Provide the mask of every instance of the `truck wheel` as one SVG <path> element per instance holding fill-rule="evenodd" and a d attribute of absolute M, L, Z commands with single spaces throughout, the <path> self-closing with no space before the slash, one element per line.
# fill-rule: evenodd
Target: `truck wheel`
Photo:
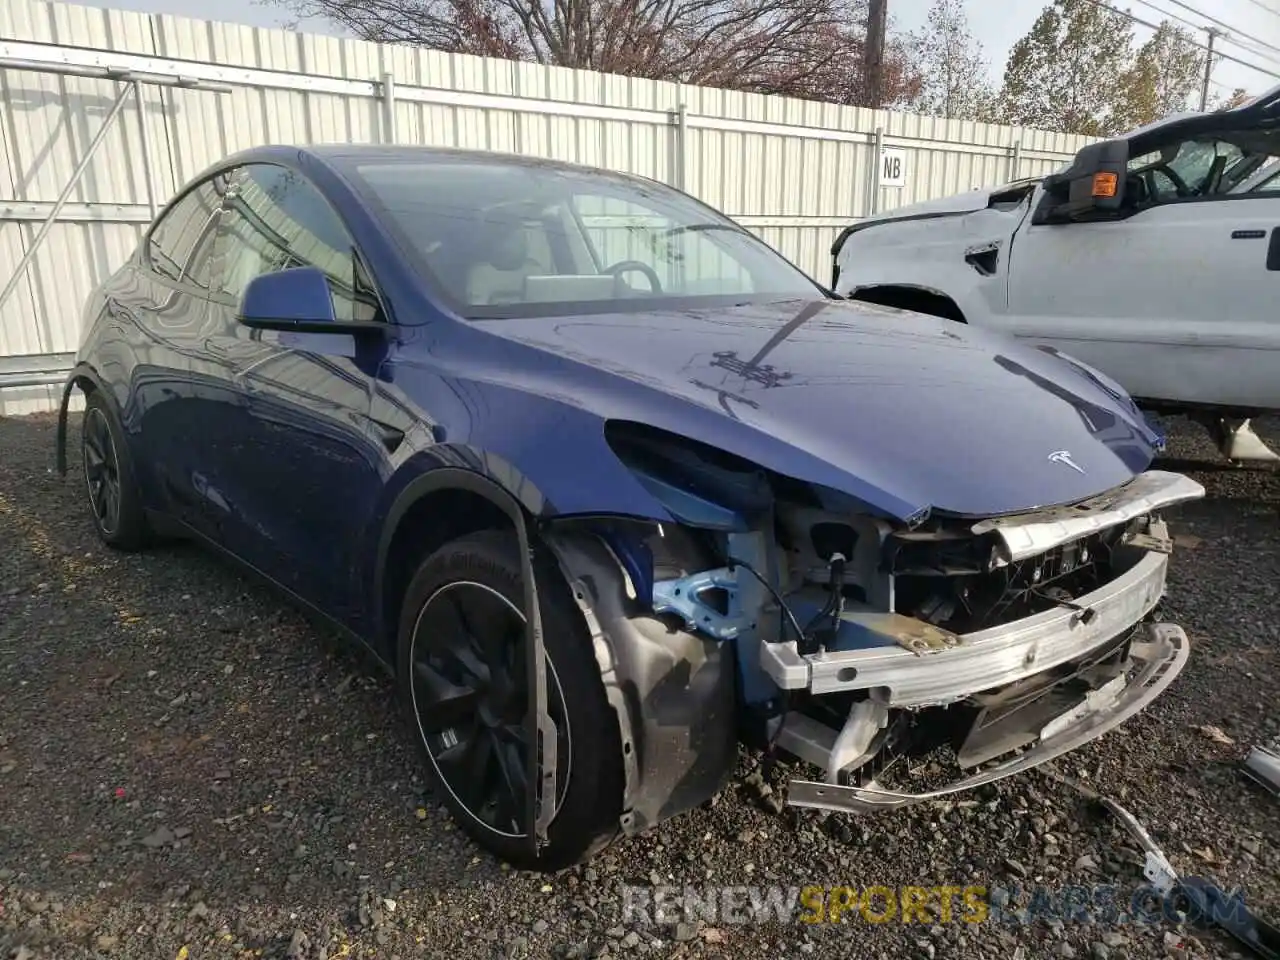
<path fill-rule="evenodd" d="M 524 728 L 526 704 L 522 565 L 513 533 L 489 530 L 469 535 L 446 545 L 421 563 L 408 588 L 399 623 L 397 672 L 404 708 L 426 756 L 428 775 L 458 824 L 480 847 L 521 869 L 558 870 L 591 857 L 618 834 L 624 774 L 619 732 L 580 613 L 558 573 L 548 569 L 538 573 L 539 596 L 547 658 L 548 711 L 557 729 L 557 810 L 549 828 L 547 845 L 536 858 L 528 848 L 525 820 L 528 745 Z"/>
<path fill-rule="evenodd" d="M 852 295 L 851 299 L 942 318 L 965 324 L 966 320 L 956 303 L 947 297 L 912 288 L 898 287 L 873 287 L 859 290 Z"/>

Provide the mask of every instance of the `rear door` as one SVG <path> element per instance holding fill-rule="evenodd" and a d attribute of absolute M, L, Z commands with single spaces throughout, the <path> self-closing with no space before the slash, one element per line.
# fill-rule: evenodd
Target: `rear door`
<path fill-rule="evenodd" d="M 129 368 L 130 395 L 126 404 L 126 422 L 138 425 L 136 439 L 140 476 L 149 504 L 160 506 L 205 532 L 203 498 L 218 489 L 217 462 L 191 440 L 195 435 L 212 440 L 221 432 L 236 435 L 235 412 L 239 403 L 230 368 L 202 351 L 210 320 L 210 293 L 213 277 L 211 255 L 225 180 L 217 175 L 191 186 L 163 212 L 142 242 L 137 257 L 106 286 L 104 309 L 120 334 L 120 362 Z M 103 371 L 120 380 L 121 371 Z"/>
<path fill-rule="evenodd" d="M 379 297 L 337 212 L 303 173 L 282 166 L 253 163 L 237 170 L 220 222 L 215 257 L 220 281 L 213 307 L 217 317 L 206 347 L 211 355 L 230 359 L 246 410 L 247 432 L 227 469 L 238 497 L 226 537 L 237 553 L 300 597 L 358 630 L 360 622 L 357 564 L 361 539 L 372 511 L 386 459 L 399 439 L 369 419 L 374 378 L 386 355 L 389 339 L 347 334 L 301 334 L 251 330 L 236 320 L 241 296 L 254 276 L 303 265 L 321 268 L 329 278 L 337 320 L 383 320 Z"/>

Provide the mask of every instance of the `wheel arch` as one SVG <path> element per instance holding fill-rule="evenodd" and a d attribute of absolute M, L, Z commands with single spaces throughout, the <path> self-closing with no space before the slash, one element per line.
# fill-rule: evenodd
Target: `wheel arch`
<path fill-rule="evenodd" d="M 522 543 L 526 591 L 532 579 L 532 547 L 558 570 L 568 596 L 581 613 L 607 695 L 617 717 L 624 764 L 623 831 L 630 835 L 706 801 L 717 792 L 732 773 L 737 758 L 736 661 L 732 646 L 672 628 L 653 616 L 636 616 L 626 598 L 626 572 L 589 519 L 547 520 L 529 510 L 529 502 L 478 471 L 456 467 L 438 467 L 414 476 L 396 496 L 383 525 L 377 549 L 373 599 L 378 606 L 378 638 L 384 655 L 395 641 L 394 624 L 415 563 L 409 557 L 422 557 L 455 538 L 481 529 L 509 527 Z"/>
<path fill-rule="evenodd" d="M 856 288 L 847 299 L 872 303 L 939 317 L 961 323 L 967 323 L 966 317 L 956 300 L 944 292 L 927 286 L 910 284 L 877 284 Z"/>
<path fill-rule="evenodd" d="M 56 434 L 56 468 L 60 476 L 66 477 L 67 471 L 67 452 L 66 448 L 68 415 L 70 402 L 73 391 L 78 388 L 87 397 L 90 393 L 99 392 L 106 398 L 119 419 L 121 412 L 115 397 L 105 385 L 95 369 L 88 364 L 82 362 L 73 367 L 65 382 L 60 404 Z"/>
<path fill-rule="evenodd" d="M 410 479 L 395 496 L 382 523 L 375 552 L 371 600 L 378 653 L 393 663 L 400 603 L 418 562 L 450 541 L 481 530 L 508 528 L 514 534 L 531 519 L 526 506 L 496 481 L 470 469 L 446 466 L 428 470 Z"/>

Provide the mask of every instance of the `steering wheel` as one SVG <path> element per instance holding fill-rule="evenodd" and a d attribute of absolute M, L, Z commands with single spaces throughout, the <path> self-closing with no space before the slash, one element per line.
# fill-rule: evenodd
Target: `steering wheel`
<path fill-rule="evenodd" d="M 651 293 L 662 293 L 663 289 L 657 273 L 648 265 L 640 261 L 630 259 L 617 262 L 601 271 L 605 274 L 611 275 L 618 279 L 626 272 L 638 272 L 643 273 L 650 283 Z"/>

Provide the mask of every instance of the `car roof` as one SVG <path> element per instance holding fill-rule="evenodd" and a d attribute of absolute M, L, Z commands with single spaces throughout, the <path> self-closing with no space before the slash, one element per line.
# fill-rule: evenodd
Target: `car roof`
<path fill-rule="evenodd" d="M 353 163 L 397 163 L 443 161 L 464 162 L 469 161 L 513 167 L 533 168 L 595 174 L 602 176 L 642 180 L 646 178 L 635 175 L 567 161 L 488 150 L 422 145 L 395 145 L 364 143 L 322 143 L 293 145 L 279 144 L 249 148 L 225 159 L 220 165 L 258 161 L 285 160 L 309 157 L 323 164 L 336 167 L 348 167 Z"/>

